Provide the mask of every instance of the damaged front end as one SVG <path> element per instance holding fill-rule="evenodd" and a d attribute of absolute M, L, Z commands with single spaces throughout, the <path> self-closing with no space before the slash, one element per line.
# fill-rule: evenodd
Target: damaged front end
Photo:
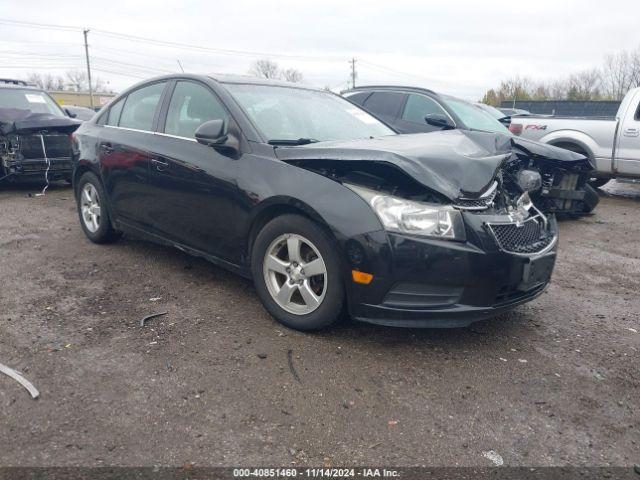
<path fill-rule="evenodd" d="M 520 141 L 513 141 L 513 154 L 501 165 L 501 174 L 502 182 L 506 189 L 515 195 L 528 192 L 537 208 L 545 212 L 572 215 L 579 215 L 592 212 L 599 202 L 599 197 L 597 193 L 588 183 L 592 173 L 592 168 L 587 158 L 575 153 L 553 147 L 547 148 L 541 151 L 540 146 L 532 142 L 527 145 Z"/>
<path fill-rule="evenodd" d="M 11 180 L 23 179 L 32 180 L 39 180 L 70 179 L 72 170 L 70 134 L 78 128 L 79 123 L 71 119 L 55 117 L 50 115 L 35 114 L 25 115 L 21 111 L 5 112 L 0 117 L 0 178 Z"/>

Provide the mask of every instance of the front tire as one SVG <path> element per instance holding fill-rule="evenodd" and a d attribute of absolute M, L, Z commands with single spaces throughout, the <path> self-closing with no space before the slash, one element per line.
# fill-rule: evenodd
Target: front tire
<path fill-rule="evenodd" d="M 334 240 L 319 226 L 306 218 L 298 215 L 287 214 L 276 218 L 266 224 L 258 234 L 253 246 L 251 262 L 253 278 L 257 293 L 268 312 L 281 323 L 290 328 L 304 331 L 317 330 L 333 324 L 341 314 L 345 296 L 343 279 L 338 255 Z"/>
<path fill-rule="evenodd" d="M 90 241 L 100 244 L 113 242 L 120 237 L 120 233 L 114 229 L 111 222 L 106 200 L 106 196 L 102 184 L 97 176 L 92 172 L 86 172 L 81 177 L 78 183 L 76 198 L 79 217 L 81 226 L 85 234 Z"/>

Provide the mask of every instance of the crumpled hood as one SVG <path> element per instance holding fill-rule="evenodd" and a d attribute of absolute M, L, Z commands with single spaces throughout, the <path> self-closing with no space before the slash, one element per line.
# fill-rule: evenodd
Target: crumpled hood
<path fill-rule="evenodd" d="M 38 133 L 44 131 L 55 131 L 61 133 L 72 133 L 80 126 L 81 122 L 67 117 L 58 116 L 46 113 L 33 113 L 28 110 L 9 108 L 0 108 L 0 134 L 6 135 L 11 133 L 20 134 Z"/>
<path fill-rule="evenodd" d="M 447 130 L 426 133 L 384 136 L 371 139 L 323 142 L 293 147 L 278 147 L 275 152 L 278 158 L 287 162 L 310 160 L 324 160 L 385 162 L 394 165 L 428 188 L 444 195 L 452 200 L 462 197 L 476 197 L 490 185 L 503 161 L 516 152 L 563 163 L 583 163 L 587 161 L 584 156 L 566 150 L 504 134 L 474 131 Z"/>

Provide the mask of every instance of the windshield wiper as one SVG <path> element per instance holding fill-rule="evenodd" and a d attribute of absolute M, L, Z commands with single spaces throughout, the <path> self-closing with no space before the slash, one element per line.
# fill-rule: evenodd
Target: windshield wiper
<path fill-rule="evenodd" d="M 319 140 L 310 138 L 300 138 L 298 139 L 272 139 L 267 142 L 270 145 L 278 145 L 285 146 L 290 145 L 294 146 L 299 145 L 305 145 L 319 142 Z"/>

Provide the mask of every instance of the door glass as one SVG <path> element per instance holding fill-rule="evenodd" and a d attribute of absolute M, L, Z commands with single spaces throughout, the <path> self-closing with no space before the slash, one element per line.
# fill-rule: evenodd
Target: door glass
<path fill-rule="evenodd" d="M 227 125 L 228 119 L 228 114 L 216 97 L 209 89 L 198 83 L 187 81 L 178 81 L 174 90 L 168 110 L 164 133 L 192 139 L 197 128 L 205 122 L 216 119 L 223 119 Z"/>
<path fill-rule="evenodd" d="M 122 110 L 126 97 L 119 101 L 111 107 L 108 113 L 108 117 L 105 125 L 117 126 L 119 121 Z"/>
<path fill-rule="evenodd" d="M 153 127 L 153 121 L 156 109 L 165 86 L 166 82 L 162 82 L 138 89 L 129 94 L 123 108 L 119 123 L 120 127 L 130 128 L 139 130 L 152 131 Z"/>
<path fill-rule="evenodd" d="M 446 115 L 446 113 L 434 100 L 422 95 L 410 94 L 402 116 L 403 120 L 410 122 L 424 124 L 425 122 L 425 116 L 429 114 L 442 114 Z"/>

